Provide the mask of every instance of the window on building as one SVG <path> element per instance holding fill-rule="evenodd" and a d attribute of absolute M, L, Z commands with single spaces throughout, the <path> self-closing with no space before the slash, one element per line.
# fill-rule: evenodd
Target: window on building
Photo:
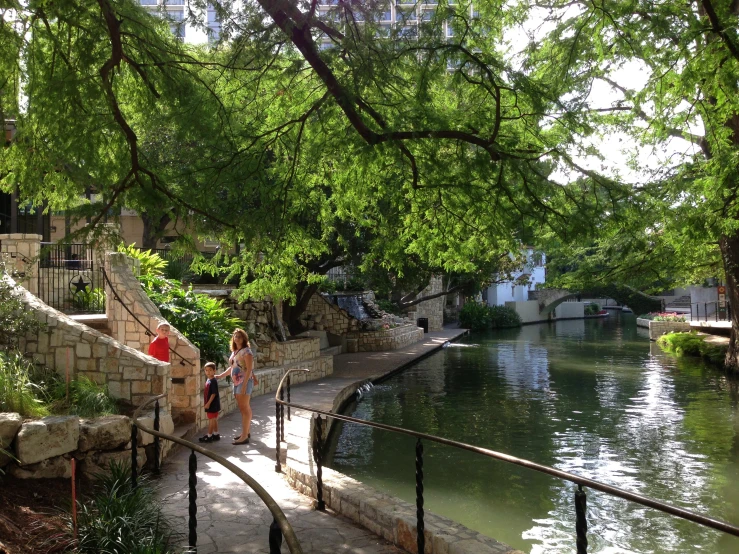
<path fill-rule="evenodd" d="M 396 22 L 404 23 L 407 22 L 413 22 L 417 21 L 417 12 L 413 9 L 408 10 L 404 10 L 398 9 L 396 12 Z"/>
<path fill-rule="evenodd" d="M 417 26 L 413 25 L 408 25 L 400 28 L 399 31 L 399 36 L 405 38 L 414 38 L 418 36 L 418 30 Z"/>

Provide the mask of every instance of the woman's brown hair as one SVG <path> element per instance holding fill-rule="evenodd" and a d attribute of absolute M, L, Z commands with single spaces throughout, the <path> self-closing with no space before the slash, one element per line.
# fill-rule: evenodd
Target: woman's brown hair
<path fill-rule="evenodd" d="M 230 347 L 232 352 L 236 352 L 238 348 L 234 339 L 237 334 L 242 336 L 245 347 L 250 347 L 250 344 L 248 335 L 243 329 L 237 328 L 233 333 L 230 343 Z"/>

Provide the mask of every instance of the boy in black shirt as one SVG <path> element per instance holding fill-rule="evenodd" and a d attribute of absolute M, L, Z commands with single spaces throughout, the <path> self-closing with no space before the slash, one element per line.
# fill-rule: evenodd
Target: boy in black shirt
<path fill-rule="evenodd" d="M 205 363 L 204 369 L 207 379 L 204 389 L 204 406 L 208 421 L 208 434 L 199 439 L 200 442 L 208 442 L 220 440 L 220 436 L 218 432 L 218 425 L 217 420 L 221 407 L 217 380 L 215 376 L 216 365 L 212 362 Z"/>

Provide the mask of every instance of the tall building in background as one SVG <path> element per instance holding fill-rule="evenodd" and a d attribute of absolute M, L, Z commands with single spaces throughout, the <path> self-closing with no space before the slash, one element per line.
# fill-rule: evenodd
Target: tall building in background
<path fill-rule="evenodd" d="M 434 20 L 438 6 L 438 0 L 422 0 L 418 1 L 402 0 L 388 0 L 384 8 L 375 14 L 376 22 L 380 25 L 377 32 L 378 38 L 391 36 L 392 30 L 396 29 L 400 38 L 413 38 L 418 36 L 423 30 L 424 25 L 431 25 Z M 319 0 L 316 11 L 323 20 L 329 22 L 339 22 L 344 20 L 338 0 Z M 456 35 L 450 19 L 446 19 L 439 23 L 442 27 L 442 33 L 444 37 L 451 38 Z M 324 36 L 321 39 L 321 49 L 331 48 L 333 44 L 328 37 Z M 359 11 L 353 11 L 354 20 L 360 23 L 363 21 L 364 15 Z M 457 7 L 460 9 L 469 10 L 469 17 L 476 17 L 477 13 L 471 5 L 467 7 Z M 451 7 L 458 3 L 454 0 L 449 0 L 446 6 Z"/>
<path fill-rule="evenodd" d="M 202 23 L 207 25 L 207 31 L 203 28 L 197 26 L 186 20 L 186 0 L 139 0 L 140 5 L 155 15 L 167 20 L 173 34 L 185 42 L 196 44 L 216 40 L 220 37 L 221 29 L 221 24 L 214 9 L 209 5 L 206 11 L 202 16 Z"/>

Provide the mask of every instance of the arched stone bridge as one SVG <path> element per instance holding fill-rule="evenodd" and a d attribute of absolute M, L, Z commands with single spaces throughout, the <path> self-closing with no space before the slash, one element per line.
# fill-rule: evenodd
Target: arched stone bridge
<path fill-rule="evenodd" d="M 581 291 L 574 291 L 563 289 L 543 289 L 529 292 L 529 298 L 538 300 L 540 313 L 544 315 L 553 312 L 556 307 L 567 300 L 582 298 L 612 298 L 620 304 L 629 306 L 635 313 L 640 314 L 664 310 L 664 301 L 660 298 L 652 297 L 625 285 L 608 285 L 599 287 L 590 287 Z"/>

